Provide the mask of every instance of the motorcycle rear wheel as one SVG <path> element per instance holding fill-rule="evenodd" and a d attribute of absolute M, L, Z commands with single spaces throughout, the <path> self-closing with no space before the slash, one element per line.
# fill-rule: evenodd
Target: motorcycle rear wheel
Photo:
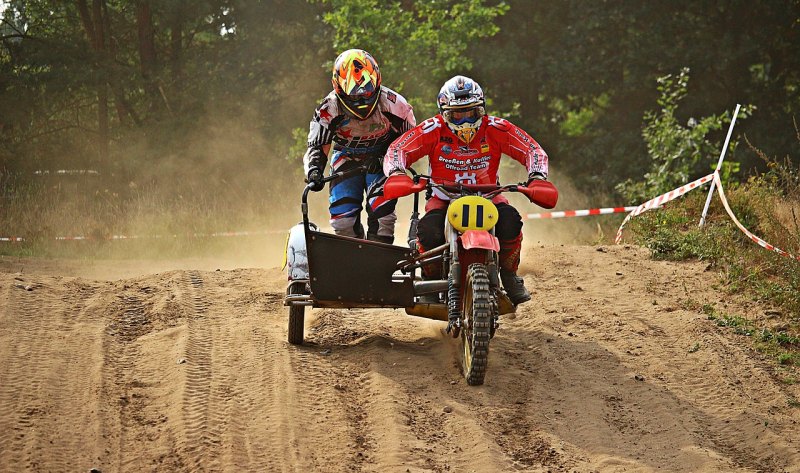
<path fill-rule="evenodd" d="M 287 338 L 289 343 L 295 345 L 302 345 L 304 341 L 304 317 L 305 307 L 292 305 L 289 309 L 288 334 Z M 289 288 L 288 292 L 290 295 L 295 294 L 303 294 L 304 284 L 292 284 Z"/>
<path fill-rule="evenodd" d="M 463 301 L 463 317 L 464 323 L 461 330 L 463 371 L 468 385 L 483 385 L 488 362 L 489 341 L 491 337 L 490 326 L 492 319 L 492 309 L 489 277 L 485 265 L 478 263 L 474 263 L 469 266 L 465 282 Z"/>

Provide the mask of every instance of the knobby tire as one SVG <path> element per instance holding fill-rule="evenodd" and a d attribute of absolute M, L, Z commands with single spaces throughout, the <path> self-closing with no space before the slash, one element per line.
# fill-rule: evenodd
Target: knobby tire
<path fill-rule="evenodd" d="M 474 386 L 483 384 L 488 362 L 489 343 L 491 336 L 490 329 L 492 318 L 492 310 L 489 275 L 484 264 L 474 263 L 469 266 L 465 282 L 463 307 L 464 319 L 467 323 L 461 331 L 463 368 L 467 384 Z"/>
<path fill-rule="evenodd" d="M 302 345 L 304 341 L 304 320 L 305 306 L 298 306 L 292 305 L 289 309 L 288 338 L 288 343 L 295 345 Z M 292 284 L 289 289 L 289 294 L 303 294 L 303 284 Z"/>

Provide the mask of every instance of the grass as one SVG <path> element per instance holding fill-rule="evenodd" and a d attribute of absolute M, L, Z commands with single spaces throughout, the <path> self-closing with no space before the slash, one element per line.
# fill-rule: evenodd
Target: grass
<path fill-rule="evenodd" d="M 704 228 L 698 226 L 707 192 L 693 192 L 661 209 L 647 212 L 631 221 L 630 232 L 636 242 L 650 249 L 653 258 L 678 261 L 683 260 L 704 260 L 721 275 L 718 289 L 733 295 L 744 296 L 769 309 L 767 320 L 755 321 L 733 314 L 720 313 L 713 306 L 688 299 L 683 304 L 685 309 L 699 311 L 719 326 L 730 328 L 734 333 L 751 338 L 756 348 L 783 367 L 800 367 L 800 261 L 767 250 L 750 241 L 732 222 L 717 197 L 713 200 Z M 735 215 L 745 227 L 768 242 L 796 256 L 800 255 L 800 169 L 788 159 L 782 162 L 772 161 L 761 155 L 768 163 L 769 172 L 752 177 L 743 183 L 725 185 L 725 191 Z"/>
<path fill-rule="evenodd" d="M 706 304 L 702 306 L 702 312 L 706 315 L 708 320 L 713 321 L 717 326 L 730 328 L 734 334 L 750 337 L 756 350 L 773 359 L 779 365 L 789 367 L 800 367 L 800 337 L 783 331 L 776 331 L 763 327 L 759 327 L 757 322 L 738 315 L 720 312 L 711 305 Z M 784 384 L 794 384 L 797 380 L 792 376 L 783 379 Z"/>
<path fill-rule="evenodd" d="M 636 242 L 650 248 L 653 258 L 679 261 L 688 259 L 705 261 L 722 272 L 722 289 L 732 293 L 747 294 L 756 301 L 771 305 L 786 313 L 791 324 L 796 328 L 800 319 L 800 261 L 782 256 L 756 245 L 737 229 L 717 200 L 712 206 L 705 227 L 699 228 L 698 223 L 705 197 L 704 193 L 696 192 L 662 209 L 648 212 L 632 220 L 630 230 Z M 800 255 L 800 232 L 794 220 L 794 213 L 785 209 L 800 209 L 800 198 L 790 197 L 768 184 L 768 178 L 756 178 L 743 185 L 730 187 L 727 192 L 735 213 L 752 232 L 769 242 L 795 255 Z"/>

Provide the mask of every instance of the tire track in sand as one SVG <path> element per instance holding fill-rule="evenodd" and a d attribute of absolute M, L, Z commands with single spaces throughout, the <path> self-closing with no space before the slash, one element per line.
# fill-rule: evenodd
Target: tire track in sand
<path fill-rule="evenodd" d="M 188 296 L 187 331 L 185 346 L 186 376 L 182 405 L 182 413 L 184 432 L 178 447 L 185 465 L 192 471 L 222 471 L 234 465 L 238 471 L 273 471 L 268 466 L 274 444 L 263 438 L 264 406 L 269 400 L 262 399 L 263 388 L 274 382 L 268 371 L 275 361 L 270 359 L 268 338 L 261 328 L 239 320 L 247 312 L 224 292 L 227 285 L 233 286 L 234 296 L 243 289 L 227 281 L 221 285 L 210 274 L 206 279 L 193 270 L 187 274 L 182 283 Z"/>
<path fill-rule="evenodd" d="M 221 434 L 226 422 L 225 404 L 219 401 L 220 393 L 215 389 L 215 385 L 227 386 L 225 372 L 216 374 L 212 370 L 215 339 L 219 332 L 218 321 L 209 310 L 210 305 L 202 293 L 204 286 L 202 278 L 197 271 L 188 272 L 184 284 L 189 295 L 190 313 L 188 320 L 188 331 L 185 352 L 187 366 L 186 373 L 186 384 L 183 399 L 183 420 L 185 428 L 185 442 L 180 445 L 185 461 L 192 471 L 214 471 L 220 469 L 219 460 L 221 440 Z"/>
<path fill-rule="evenodd" d="M 126 291 L 123 295 L 118 296 L 122 305 L 113 312 L 104 333 L 103 342 L 103 353 L 104 359 L 102 392 L 107 404 L 102 428 L 103 434 L 109 444 L 107 462 L 111 462 L 115 471 L 121 471 L 139 456 L 135 453 L 128 454 L 128 447 L 134 437 L 132 430 L 136 424 L 134 417 L 141 404 L 132 394 L 136 362 L 140 357 L 140 351 L 136 339 L 142 334 L 147 323 L 144 304 L 140 298 Z"/>
<path fill-rule="evenodd" d="M 236 471 L 275 471 L 268 467 L 269 461 L 274 455 L 270 450 L 273 445 L 259 434 L 259 427 L 265 422 L 264 401 L 260 395 L 265 385 L 271 381 L 265 376 L 262 367 L 270 365 L 270 355 L 267 345 L 261 341 L 267 338 L 262 327 L 252 327 L 244 334 L 245 340 L 235 344 L 230 349 L 238 351 L 232 355 L 234 362 L 231 387 L 230 440 L 232 448 L 230 462 L 234 466 Z"/>
<path fill-rule="evenodd" d="M 342 371 L 335 366 L 340 357 L 330 354 L 330 348 L 299 347 L 289 346 L 282 349 L 289 351 L 287 360 L 279 365 L 279 379 L 287 379 L 285 386 L 276 386 L 273 394 L 278 401 L 286 401 L 286 404 L 275 403 L 270 407 L 271 413 L 270 418 L 276 420 L 280 444 L 287 448 L 286 457 L 277 465 L 280 471 L 292 471 L 291 465 L 296 465 L 298 471 L 321 471 L 334 465 L 348 465 L 352 471 L 360 471 L 360 461 L 355 464 L 353 460 L 358 455 L 359 436 L 350 428 L 352 416 L 351 409 L 341 395 Z M 320 449 L 318 445 L 337 445 L 337 449 Z"/>
<path fill-rule="evenodd" d="M 202 281 L 203 298 L 213 301 L 213 311 L 210 305 L 206 314 L 215 320 L 208 325 L 213 332 L 212 367 L 213 380 L 209 401 L 209 428 L 219 441 L 219 464 L 227 470 L 232 465 L 239 471 L 272 471 L 267 465 L 274 444 L 264 438 L 264 387 L 273 382 L 284 384 L 279 381 L 264 378 L 264 369 L 274 364 L 274 359 L 269 353 L 269 349 L 275 345 L 260 323 L 264 312 L 258 310 L 257 296 L 240 294 L 248 289 L 249 279 L 237 272 L 221 281 L 212 274 Z M 277 301 L 281 298 L 266 297 Z"/>
<path fill-rule="evenodd" d="M 0 329 L 4 335 L 3 340 L 4 369 L 0 374 L 0 445 L 0 464 L 4 465 L 3 471 L 14 471 L 12 467 L 27 469 L 35 469 L 39 468 L 29 445 L 30 441 L 27 437 L 31 432 L 33 417 L 44 414 L 46 408 L 40 396 L 31 396 L 42 389 L 44 381 L 41 376 L 44 352 L 43 346 L 36 341 L 44 336 L 45 328 L 42 318 L 38 317 L 43 308 L 38 293 L 27 291 L 15 285 L 9 285 L 4 298 L 9 302 Z M 26 405 L 27 393 L 33 402 Z"/>
<path fill-rule="evenodd" d="M 95 288 L 71 282 L 44 279 L 33 282 L 27 280 L 24 287 L 10 285 L 4 296 L 4 309 L 0 318 L 0 441 L 0 463 L 4 471 L 69 471 L 92 464 L 96 450 L 85 445 L 98 445 L 98 431 L 95 411 L 98 401 L 92 388 L 98 377 L 96 365 L 85 358 L 99 338 L 99 322 L 84 324 L 86 303 L 93 298 Z"/>

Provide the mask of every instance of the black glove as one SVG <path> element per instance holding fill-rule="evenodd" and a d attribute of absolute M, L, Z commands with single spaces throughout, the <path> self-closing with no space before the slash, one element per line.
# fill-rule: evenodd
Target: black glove
<path fill-rule="evenodd" d="M 306 181 L 310 190 L 316 192 L 321 190 L 324 188 L 323 175 L 322 171 L 317 168 L 312 168 L 309 172 Z"/>
<path fill-rule="evenodd" d="M 532 182 L 538 180 L 546 180 L 546 178 L 543 173 L 535 172 L 530 173 L 526 185 L 527 188 L 531 183 Z"/>

